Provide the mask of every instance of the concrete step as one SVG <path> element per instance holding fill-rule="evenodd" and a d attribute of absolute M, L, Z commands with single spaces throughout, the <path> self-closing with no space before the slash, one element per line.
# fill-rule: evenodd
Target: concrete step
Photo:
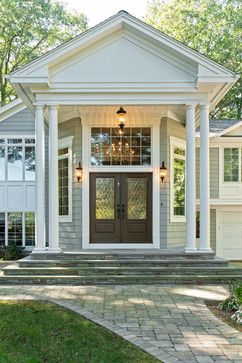
<path fill-rule="evenodd" d="M 137 251 L 115 251 L 111 252 L 104 250 L 105 251 L 92 252 L 66 253 L 57 254 L 51 253 L 32 253 L 29 257 L 33 260 L 81 260 L 115 260 L 124 259 L 133 260 L 140 259 L 145 260 L 158 259 L 167 260 L 171 259 L 194 260 L 198 259 L 209 260 L 213 260 L 215 255 L 212 253 L 196 253 L 174 252 L 169 252 L 158 250 L 154 250 L 145 252 Z"/>
<path fill-rule="evenodd" d="M 83 275 L 91 277 L 93 275 L 103 276 L 122 275 L 136 275 L 151 276 L 180 275 L 180 274 L 194 276 L 206 274 L 207 275 L 236 275 L 237 277 L 242 279 L 242 268 L 224 267 L 180 267 L 175 266 L 171 267 L 133 267 L 135 266 L 113 267 L 26 267 L 28 268 L 12 265 L 12 266 L 8 266 L 2 269 L 4 276 L 11 275 L 20 275 L 18 276 L 29 275 Z"/>
<path fill-rule="evenodd" d="M 94 260 L 78 260 L 74 259 L 54 260 L 41 260 L 23 259 L 18 261 L 19 267 L 36 267 L 34 268 L 41 267 L 121 267 L 126 266 L 133 267 L 131 266 L 138 267 L 174 267 L 172 266 L 183 267 L 189 265 L 189 267 L 195 266 L 200 267 L 228 267 L 228 262 L 224 260 L 220 260 L 216 259 L 212 260 L 202 260 L 204 259 L 188 260 L 190 261 L 179 259 L 168 259 L 170 260 L 154 259 L 149 260 L 147 259 L 137 259 L 133 260 L 127 259 L 103 260 L 98 259 Z"/>
<path fill-rule="evenodd" d="M 61 275 L 61 276 L 42 275 L 36 276 L 37 275 L 21 276 L 16 275 L 8 276 L 0 275 L 0 284 L 12 284 L 19 285 L 23 284 L 58 285 L 93 285 L 104 284 L 111 285 L 115 284 L 119 285 L 126 284 L 216 284 L 214 283 L 225 284 L 238 280 L 238 275 L 209 275 L 203 274 L 195 276 L 179 274 L 179 275 L 152 276 L 142 275 L 136 275 L 122 276 L 118 275 L 104 276 L 97 275 L 87 276 L 78 276 L 74 275 L 66 276 Z"/>

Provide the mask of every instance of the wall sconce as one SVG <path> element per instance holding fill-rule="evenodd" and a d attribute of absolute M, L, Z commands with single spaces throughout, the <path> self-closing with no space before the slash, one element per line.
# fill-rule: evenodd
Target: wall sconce
<path fill-rule="evenodd" d="M 123 134 L 123 130 L 125 125 L 125 117 L 127 112 L 126 112 L 122 106 L 121 106 L 117 112 L 116 111 L 118 120 L 120 130 L 119 131 L 120 134 Z"/>
<path fill-rule="evenodd" d="M 162 182 L 162 184 L 167 176 L 168 171 L 167 170 L 167 166 L 166 168 L 165 163 L 166 162 L 162 161 L 162 164 L 160 168 L 160 177 Z"/>
<path fill-rule="evenodd" d="M 80 161 L 78 165 L 75 169 L 75 176 L 78 183 L 80 183 L 81 179 L 82 179 L 83 169 L 81 165 L 81 163 Z"/>

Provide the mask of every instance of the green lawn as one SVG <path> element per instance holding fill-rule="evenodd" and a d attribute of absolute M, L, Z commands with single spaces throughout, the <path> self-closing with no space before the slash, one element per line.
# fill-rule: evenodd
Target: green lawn
<path fill-rule="evenodd" d="M 107 330 L 71 311 L 47 302 L 23 301 L 0 301 L 0 363 L 91 363 L 159 363 L 156 359 Z"/>

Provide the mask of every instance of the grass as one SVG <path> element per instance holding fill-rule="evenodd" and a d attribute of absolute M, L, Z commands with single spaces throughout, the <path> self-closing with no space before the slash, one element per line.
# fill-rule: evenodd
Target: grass
<path fill-rule="evenodd" d="M 0 362 L 3 363 L 132 363 L 158 363 L 158 360 L 104 328 L 90 321 L 71 311 L 48 302 L 24 301 L 0 301 Z"/>

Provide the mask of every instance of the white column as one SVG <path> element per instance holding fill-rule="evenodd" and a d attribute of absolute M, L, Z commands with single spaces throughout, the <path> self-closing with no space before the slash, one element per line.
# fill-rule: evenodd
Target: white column
<path fill-rule="evenodd" d="M 44 119 L 44 110 L 42 105 L 35 105 L 35 138 L 36 136 L 35 145 L 35 154 L 36 170 L 35 193 L 35 217 L 36 221 L 35 236 L 35 245 L 34 252 L 41 252 L 45 251 L 46 247 L 45 230 L 45 142 Z"/>
<path fill-rule="evenodd" d="M 196 243 L 196 163 L 195 165 L 196 160 L 195 135 L 195 105 L 187 105 L 186 108 L 186 243 L 185 252 L 197 252 Z"/>
<path fill-rule="evenodd" d="M 57 106 L 49 106 L 49 247 L 48 252 L 60 252 L 59 241 L 59 209 L 58 186 L 58 113 Z"/>
<path fill-rule="evenodd" d="M 200 243 L 199 252 L 212 252 L 210 245 L 210 183 L 210 175 L 209 171 L 210 167 L 209 150 L 209 104 L 201 104 L 200 107 Z"/>

